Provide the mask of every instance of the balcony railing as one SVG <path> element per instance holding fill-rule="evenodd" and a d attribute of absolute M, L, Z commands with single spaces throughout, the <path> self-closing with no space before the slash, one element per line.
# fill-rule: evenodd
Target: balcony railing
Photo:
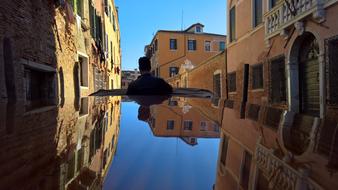
<path fill-rule="evenodd" d="M 338 1 L 336 0 L 281 0 L 272 10 L 268 12 L 264 15 L 265 19 L 265 34 L 266 38 L 270 38 L 275 35 L 280 33 L 285 28 L 311 14 L 313 14 L 313 17 L 316 21 L 321 22 L 325 19 L 324 8 Z"/>
<path fill-rule="evenodd" d="M 255 156 L 256 161 L 258 166 L 263 172 L 269 180 L 269 184 L 270 188 L 274 189 L 274 187 L 278 187 L 282 189 L 295 190 L 301 189 L 316 190 L 324 190 L 321 186 L 316 183 L 305 174 L 308 172 L 302 172 L 297 170 L 293 168 L 284 161 L 275 156 L 272 151 L 260 144 L 257 144 Z"/>

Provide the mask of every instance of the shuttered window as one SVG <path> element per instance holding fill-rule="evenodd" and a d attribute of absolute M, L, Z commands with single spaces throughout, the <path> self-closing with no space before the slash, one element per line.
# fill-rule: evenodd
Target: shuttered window
<path fill-rule="evenodd" d="M 252 66 L 252 79 L 251 77 L 252 85 L 252 89 L 259 89 L 263 88 L 263 64 L 257 64 L 259 65 Z"/>
<path fill-rule="evenodd" d="M 272 103 L 279 103 L 286 102 L 286 84 L 285 65 L 285 58 L 283 57 L 281 57 L 271 61 L 270 72 L 271 85 L 270 94 L 270 99 Z"/>
<path fill-rule="evenodd" d="M 229 92 L 236 92 L 236 72 L 232 72 L 234 73 L 229 73 L 228 76 L 228 88 Z"/>
<path fill-rule="evenodd" d="M 219 72 L 217 75 L 216 73 L 213 77 L 213 90 L 216 97 L 221 97 L 221 75 Z"/>
<path fill-rule="evenodd" d="M 338 105 L 338 58 L 338 36 L 335 36 L 335 37 L 326 41 L 327 51 L 328 55 L 328 69 L 329 75 L 328 79 L 329 87 L 329 94 L 328 92 L 329 103 L 334 105 Z"/>
<path fill-rule="evenodd" d="M 236 37 L 236 17 L 235 19 L 236 15 L 236 11 L 235 7 L 231 8 L 230 11 L 229 16 L 230 20 L 229 18 L 230 22 L 230 31 L 229 29 L 230 35 L 229 34 L 230 39 L 230 42 L 234 41 Z"/>

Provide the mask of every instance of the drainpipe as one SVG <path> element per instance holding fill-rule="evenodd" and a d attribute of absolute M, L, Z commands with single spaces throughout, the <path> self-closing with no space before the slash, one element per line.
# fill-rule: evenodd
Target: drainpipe
<path fill-rule="evenodd" d="M 243 119 L 245 118 L 246 105 L 248 96 L 248 88 L 249 72 L 249 64 L 244 64 L 243 75 L 243 81 L 242 98 L 240 110 L 240 118 Z"/>

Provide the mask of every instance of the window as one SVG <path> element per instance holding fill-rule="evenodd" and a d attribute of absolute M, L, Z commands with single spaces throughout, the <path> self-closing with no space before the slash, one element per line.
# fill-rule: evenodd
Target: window
<path fill-rule="evenodd" d="M 247 190 L 249 186 L 250 172 L 251 165 L 252 155 L 246 151 L 244 151 L 244 154 L 242 162 L 241 177 L 241 185 L 243 189 L 243 190 Z"/>
<path fill-rule="evenodd" d="M 195 32 L 196 30 L 196 33 L 201 33 L 202 31 L 202 30 L 201 26 L 196 26 L 195 30 L 196 28 Z"/>
<path fill-rule="evenodd" d="M 200 131 L 206 131 L 207 129 L 207 122 L 205 121 L 201 121 L 200 126 Z"/>
<path fill-rule="evenodd" d="M 79 67 L 80 71 L 80 86 L 83 87 L 88 87 L 88 59 L 85 57 L 79 55 L 78 60 L 80 68 Z"/>
<path fill-rule="evenodd" d="M 328 76 L 328 85 L 329 91 L 328 93 L 329 103 L 333 105 L 338 105 L 338 76 L 337 78 L 338 72 L 338 36 L 335 36 L 331 38 L 326 40 L 325 41 L 327 54 L 329 55 L 327 56 L 328 62 L 328 71 L 329 69 Z"/>
<path fill-rule="evenodd" d="M 228 76 L 228 88 L 229 92 L 236 92 L 236 72 L 232 72 L 234 73 L 229 73 Z"/>
<path fill-rule="evenodd" d="M 25 95 L 25 107 L 26 111 L 28 111 L 46 106 L 55 105 L 56 93 L 55 77 L 55 73 L 53 72 L 44 72 L 39 70 L 35 70 L 28 67 L 24 69 Z"/>
<path fill-rule="evenodd" d="M 252 89 L 262 89 L 263 87 L 263 64 L 257 64 L 259 65 L 252 66 L 252 79 L 251 77 L 252 85 Z"/>
<path fill-rule="evenodd" d="M 223 166 L 227 165 L 226 164 L 227 155 L 228 143 L 228 139 L 225 135 L 223 138 L 222 145 L 222 149 L 220 161 Z"/>
<path fill-rule="evenodd" d="M 214 133 L 215 132 L 219 132 L 220 131 L 219 127 L 220 128 L 218 124 L 214 123 L 212 125 Z"/>
<path fill-rule="evenodd" d="M 209 41 L 205 41 L 205 51 L 210 52 L 211 50 L 211 42 Z"/>
<path fill-rule="evenodd" d="M 184 130 L 190 130 L 191 131 L 193 126 L 193 122 L 191 121 L 184 121 Z"/>
<path fill-rule="evenodd" d="M 114 89 L 114 82 L 112 78 L 111 81 L 111 89 Z"/>
<path fill-rule="evenodd" d="M 171 77 L 175 77 L 173 76 L 177 75 L 179 70 L 178 71 L 178 67 L 170 67 L 169 70 L 169 76 Z"/>
<path fill-rule="evenodd" d="M 218 74 L 214 74 L 213 77 L 213 91 L 215 95 L 217 98 L 221 97 L 221 75 L 219 72 Z"/>
<path fill-rule="evenodd" d="M 188 40 L 188 50 L 190 51 L 194 51 L 198 48 L 196 48 L 197 43 L 196 45 L 196 40 Z"/>
<path fill-rule="evenodd" d="M 219 51 L 224 51 L 225 49 L 225 43 L 226 42 L 222 41 L 220 42 L 219 43 Z"/>
<path fill-rule="evenodd" d="M 80 106 L 79 115 L 80 117 L 88 114 L 88 97 L 83 97 L 85 98 L 81 98 L 81 102 Z"/>
<path fill-rule="evenodd" d="M 236 11 L 235 7 L 234 7 L 230 9 L 230 17 L 229 15 L 230 21 L 230 32 L 229 30 L 230 34 L 229 36 L 230 38 L 230 42 L 233 42 L 235 40 L 236 36 Z"/>
<path fill-rule="evenodd" d="M 77 15 L 83 18 L 84 17 L 83 10 L 83 0 L 78 0 L 76 1 L 77 5 L 76 9 Z"/>
<path fill-rule="evenodd" d="M 175 124 L 174 120 L 168 120 L 167 123 L 167 130 L 173 130 L 174 128 L 174 122 Z"/>
<path fill-rule="evenodd" d="M 262 23 L 262 0 L 253 0 L 253 26 L 255 27 Z"/>
<path fill-rule="evenodd" d="M 285 66 L 285 62 L 284 57 L 282 57 L 271 61 L 271 72 L 270 70 L 271 78 L 271 95 L 270 93 L 272 103 L 277 103 L 286 102 L 286 85 Z"/>
<path fill-rule="evenodd" d="M 110 48 L 111 46 L 110 50 L 111 62 L 111 71 L 113 71 L 114 61 L 113 48 L 113 44 L 111 40 L 110 43 Z"/>
<path fill-rule="evenodd" d="M 177 50 L 177 39 L 170 39 L 170 50 Z"/>
<path fill-rule="evenodd" d="M 157 51 L 158 49 L 158 40 L 156 39 L 154 43 L 154 50 Z"/>

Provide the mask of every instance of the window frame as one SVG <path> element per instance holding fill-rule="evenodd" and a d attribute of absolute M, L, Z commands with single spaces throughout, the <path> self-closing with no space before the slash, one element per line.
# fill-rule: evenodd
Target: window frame
<path fill-rule="evenodd" d="M 205 40 L 204 43 L 204 51 L 207 52 L 211 52 L 212 51 L 211 48 L 212 50 L 211 45 L 211 41 L 209 40 Z M 209 46 L 206 45 L 209 43 Z M 206 48 L 209 47 L 209 50 Z"/>
<path fill-rule="evenodd" d="M 194 52 L 192 51 L 197 51 L 197 41 L 194 39 L 188 39 L 187 44 L 188 51 Z M 192 49 L 190 49 L 190 42 L 192 42 Z"/>
<path fill-rule="evenodd" d="M 237 91 L 237 73 L 238 72 L 234 71 L 227 74 L 227 83 L 228 89 L 227 89 L 229 93 L 236 93 Z M 230 83 L 232 82 L 229 80 L 233 79 L 229 76 L 231 76 L 234 75 L 234 89 L 232 89 Z"/>
<path fill-rule="evenodd" d="M 226 47 L 226 45 L 225 41 L 219 41 L 219 51 L 225 51 Z M 222 46 L 225 48 L 220 48 L 222 47 L 221 44 L 225 44 Z"/>
<path fill-rule="evenodd" d="M 263 0 L 252 0 L 252 27 L 255 28 L 262 24 L 263 22 Z M 261 9 L 260 14 L 261 15 L 257 14 L 257 8 L 259 7 L 256 7 L 257 1 L 261 1 Z M 258 17 L 259 16 L 261 17 Z"/>
<path fill-rule="evenodd" d="M 174 130 L 175 126 L 175 120 L 171 119 L 170 119 L 168 120 L 167 121 L 167 128 L 165 129 L 170 130 Z M 168 124 L 172 124 L 172 126 L 170 125 Z"/>
<path fill-rule="evenodd" d="M 233 7 L 229 9 L 229 41 L 230 43 L 236 41 L 236 6 L 233 6 Z M 233 12 L 233 20 L 232 17 L 232 10 Z"/>
<path fill-rule="evenodd" d="M 260 90 L 264 89 L 264 64 L 262 63 L 257 63 L 259 64 L 251 65 L 251 74 L 250 78 L 251 84 L 251 89 L 254 90 Z M 254 76 L 255 72 L 254 73 L 255 69 L 256 69 L 260 68 L 261 66 L 261 84 L 257 84 L 253 82 L 257 80 L 254 80 L 254 78 L 258 78 Z M 259 86 L 256 86 L 257 85 Z"/>
<path fill-rule="evenodd" d="M 177 44 L 177 39 L 175 38 L 170 38 L 169 41 L 169 49 L 172 51 L 176 51 L 178 49 Z M 174 44 L 171 43 L 174 42 Z M 172 46 L 173 44 L 173 48 Z"/>
<path fill-rule="evenodd" d="M 184 120 L 183 123 L 183 130 L 186 131 L 192 131 L 193 127 L 193 121 L 191 120 Z M 190 124 L 187 128 L 186 123 L 190 123 L 189 124 L 191 123 L 191 127 Z"/>

